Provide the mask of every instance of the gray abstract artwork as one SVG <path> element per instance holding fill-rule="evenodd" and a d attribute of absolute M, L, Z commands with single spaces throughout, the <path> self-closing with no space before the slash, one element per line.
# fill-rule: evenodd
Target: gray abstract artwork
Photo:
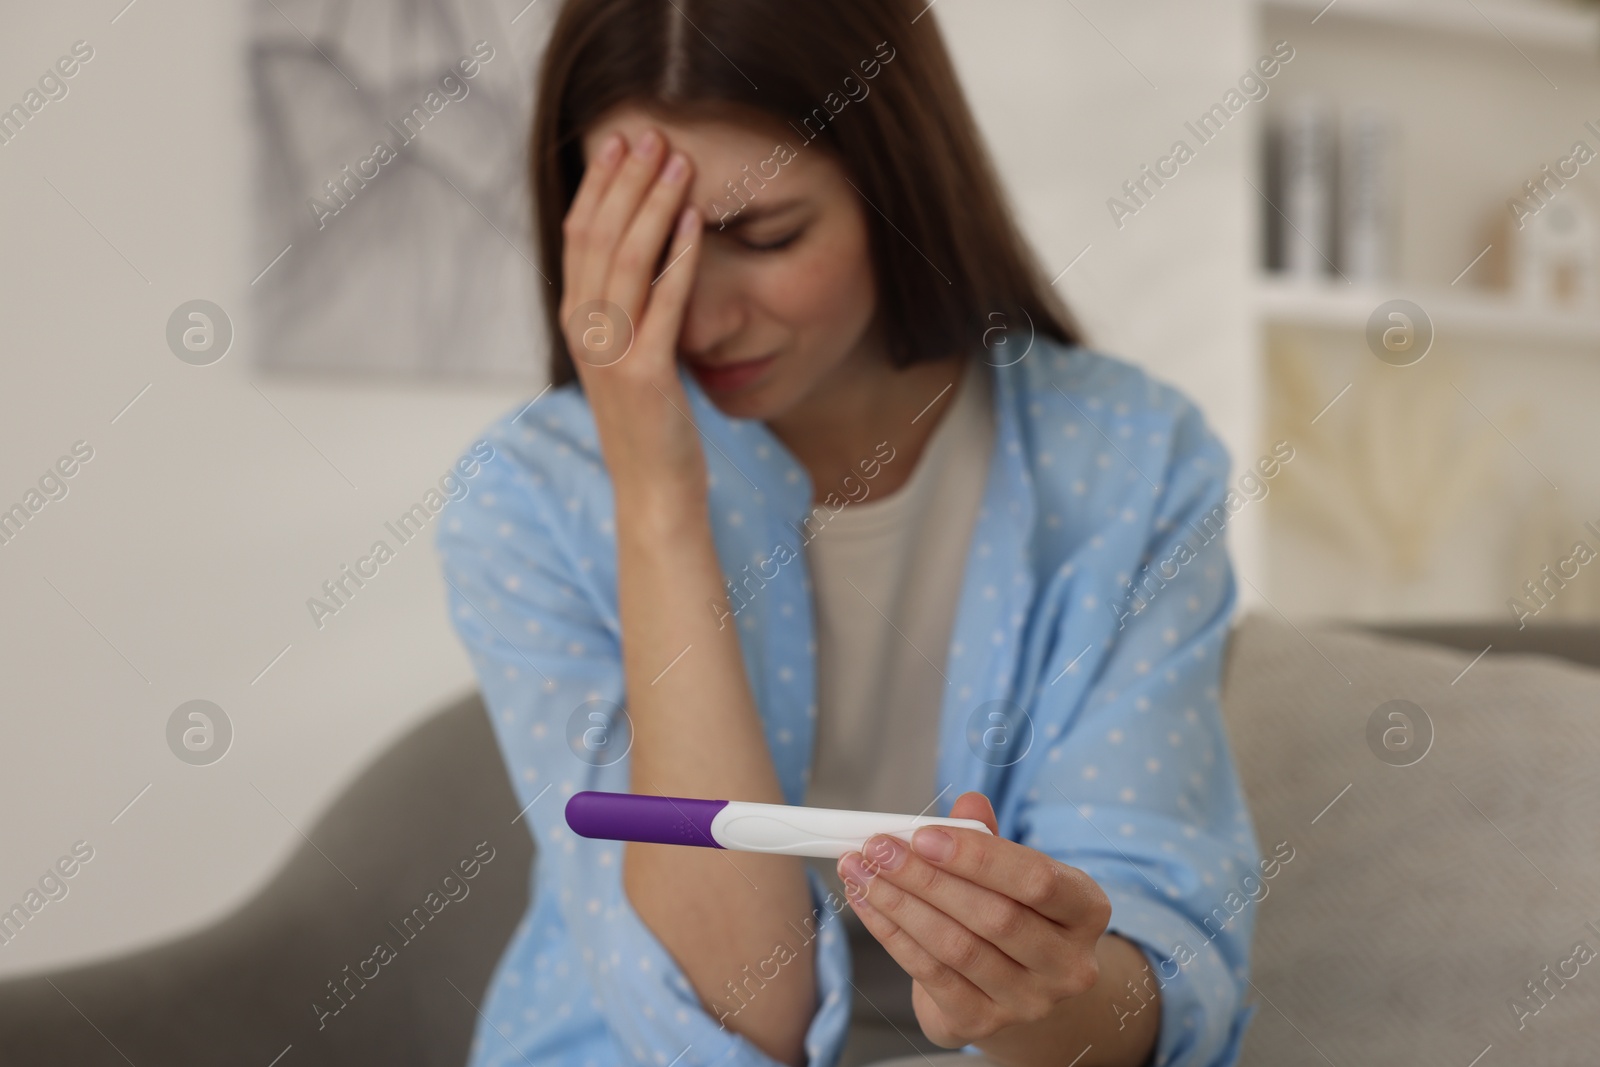
<path fill-rule="evenodd" d="M 253 285 L 260 325 L 259 359 L 269 371 L 465 380 L 528 379 L 542 371 L 545 345 L 537 314 L 543 278 L 534 264 L 526 174 L 526 142 L 531 115 L 534 67 L 555 1 L 509 6 L 473 0 L 256 0 L 251 13 L 249 69 L 256 138 L 257 254 L 264 270 Z"/>

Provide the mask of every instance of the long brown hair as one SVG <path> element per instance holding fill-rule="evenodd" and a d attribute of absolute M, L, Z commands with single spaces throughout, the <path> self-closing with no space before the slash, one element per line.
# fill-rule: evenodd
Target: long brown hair
<path fill-rule="evenodd" d="M 540 69 L 528 159 L 545 289 L 545 318 L 551 345 L 550 378 L 558 387 L 576 379 L 559 316 L 562 293 L 562 224 L 583 173 L 581 137 L 608 109 L 625 102 L 680 119 L 745 117 L 776 120 L 794 131 L 793 149 L 812 143 L 829 151 L 871 207 L 865 213 L 887 348 L 894 366 L 976 350 L 996 326 L 1021 332 L 1026 318 L 1036 333 L 1070 345 L 1080 342 L 1078 328 L 1017 231 L 934 18 L 923 13 L 924 0 L 566 0 L 555 22 Z"/>

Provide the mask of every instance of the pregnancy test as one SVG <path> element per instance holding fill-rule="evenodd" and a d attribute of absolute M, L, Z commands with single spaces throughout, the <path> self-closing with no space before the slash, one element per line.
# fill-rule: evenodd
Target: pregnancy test
<path fill-rule="evenodd" d="M 926 826 L 959 827 L 991 833 L 985 824 L 977 820 L 625 793 L 579 791 L 565 805 L 565 821 L 574 832 L 588 838 L 661 843 L 837 859 L 849 852 L 862 850 L 867 840 L 875 834 L 893 835 L 909 844 L 914 830 Z"/>

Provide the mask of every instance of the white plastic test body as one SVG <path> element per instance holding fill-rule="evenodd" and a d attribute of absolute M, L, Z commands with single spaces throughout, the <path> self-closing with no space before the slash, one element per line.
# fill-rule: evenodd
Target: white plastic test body
<path fill-rule="evenodd" d="M 924 826 L 963 827 L 989 833 L 988 827 L 980 821 L 887 813 L 815 808 L 730 801 L 712 820 L 712 834 L 725 849 L 838 859 L 850 851 L 861 851 L 868 839 L 877 834 L 893 835 L 909 844 L 915 830 Z"/>

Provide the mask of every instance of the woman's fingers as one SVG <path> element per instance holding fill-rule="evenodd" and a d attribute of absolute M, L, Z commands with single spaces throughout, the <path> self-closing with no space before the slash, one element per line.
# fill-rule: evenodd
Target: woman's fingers
<path fill-rule="evenodd" d="M 659 131 L 650 127 L 634 143 L 608 183 L 595 210 L 587 219 L 578 238 L 582 251 L 576 264 L 577 274 L 569 279 L 580 301 L 604 298 L 616 251 L 630 225 L 644 195 L 654 181 L 660 165 L 664 140 Z M 622 305 L 627 314 L 634 316 L 638 309 Z"/>
<path fill-rule="evenodd" d="M 671 364 L 685 304 L 695 272 L 700 224 L 697 212 L 686 219 L 680 211 L 693 168 L 683 153 L 672 153 L 664 168 L 660 162 L 667 146 L 664 137 L 652 127 L 631 146 L 618 134 L 604 141 L 582 182 L 564 223 L 566 288 L 562 313 L 570 349 L 585 349 L 597 330 L 605 343 L 591 362 L 612 363 L 616 346 L 626 342 L 659 359 L 646 361 L 654 373 Z M 585 307 L 605 321 L 598 327 L 573 319 Z M 662 245 L 671 238 L 661 277 L 651 277 L 661 260 Z"/>
<path fill-rule="evenodd" d="M 887 882 L 899 890 L 913 895 L 947 916 L 960 916 L 961 923 L 1023 967 L 1038 974 L 1049 974 L 1071 947 L 1063 927 L 1021 902 L 927 861 L 894 837 L 876 837 L 868 841 L 863 851 L 876 875 L 872 881 L 872 895 L 889 895 L 879 885 Z"/>
<path fill-rule="evenodd" d="M 893 920 L 875 908 L 864 893 L 847 893 L 856 913 L 866 927 L 907 974 L 920 985 L 952 1025 L 965 1029 L 981 1024 L 990 1009 L 991 998 L 958 971 L 939 960 Z"/>
<path fill-rule="evenodd" d="M 860 854 L 848 854 L 843 862 L 847 877 L 866 887 L 859 900 L 888 919 L 894 926 L 893 939 L 908 938 L 938 965 L 922 964 L 925 975 L 907 971 L 929 986 L 930 994 L 949 983 L 944 969 L 959 975 L 997 1003 L 1009 1004 L 1029 995 L 1027 991 L 1036 985 L 1029 971 L 962 922 L 882 876 L 869 876 Z M 915 955 L 907 944 L 906 954 Z"/>
<path fill-rule="evenodd" d="M 1110 920 L 1110 905 L 1103 892 L 1090 876 L 1041 852 L 999 836 L 961 827 L 920 827 L 913 835 L 911 845 L 912 858 L 1004 895 L 1071 930 L 1091 930 L 1097 937 Z"/>
<path fill-rule="evenodd" d="M 571 308 L 596 297 L 597 293 L 580 293 L 575 290 L 575 283 L 580 275 L 580 266 L 587 253 L 586 233 L 628 147 L 627 141 L 619 131 L 607 136 L 587 165 L 572 202 L 563 221 L 563 252 L 564 302 Z"/>
<path fill-rule="evenodd" d="M 667 249 L 666 265 L 658 279 L 646 283 L 646 288 L 653 288 L 642 321 L 638 326 L 637 337 L 645 352 L 665 352 L 668 365 L 675 363 L 677 343 L 689 294 L 696 278 L 703 219 L 693 206 L 683 209 L 675 218 L 671 245 Z"/>
<path fill-rule="evenodd" d="M 568 212 L 568 218 L 572 224 L 580 228 L 588 222 L 598 207 L 628 144 L 622 133 L 613 130 L 598 146 L 594 158 L 589 161 Z"/>
<path fill-rule="evenodd" d="M 638 308 L 642 317 L 663 247 L 679 219 L 692 168 L 686 156 L 680 152 L 674 152 L 658 174 L 617 247 L 603 297 L 632 313 Z M 668 263 L 681 251 L 681 247 L 669 250 Z"/>

